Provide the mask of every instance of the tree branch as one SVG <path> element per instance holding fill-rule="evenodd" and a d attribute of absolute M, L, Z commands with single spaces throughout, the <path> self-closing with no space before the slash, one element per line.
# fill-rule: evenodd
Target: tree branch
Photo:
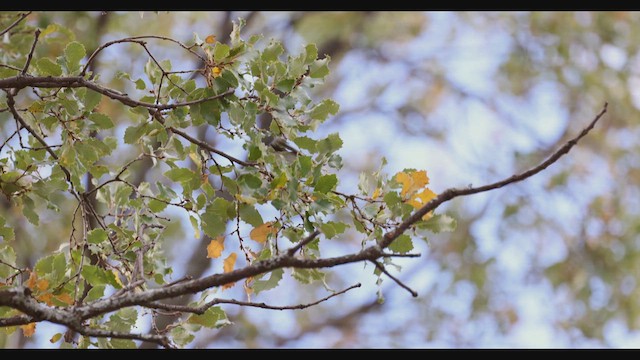
<path fill-rule="evenodd" d="M 157 302 L 153 302 L 145 305 L 146 307 L 171 311 L 187 312 L 201 315 L 212 306 L 219 304 L 232 304 L 241 306 L 254 307 L 273 310 L 300 310 L 317 305 L 334 297 L 345 293 L 355 288 L 361 287 L 360 283 L 356 284 L 311 303 L 286 306 L 275 306 L 262 303 L 247 302 L 229 299 L 222 299 L 216 298 L 199 307 L 193 307 L 177 305 L 165 304 Z"/>
<path fill-rule="evenodd" d="M 143 102 L 135 100 L 122 93 L 109 88 L 104 87 L 86 79 L 78 76 L 64 77 L 43 77 L 21 76 L 15 76 L 0 80 L 0 89 L 15 89 L 19 90 L 26 87 L 45 88 L 75 88 L 84 87 L 102 94 L 112 99 L 131 107 L 143 107 L 156 110 L 169 110 L 181 107 L 198 104 L 208 101 L 219 99 L 234 93 L 235 89 L 231 88 L 224 92 L 211 97 L 179 103 L 167 104 L 156 104 Z"/>
<path fill-rule="evenodd" d="M 380 242 L 380 246 L 384 248 L 388 246 L 411 226 L 420 220 L 425 215 L 436 208 L 443 203 L 460 196 L 466 196 L 500 188 L 510 184 L 522 181 L 542 171 L 554 163 L 561 157 L 569 152 L 574 145 L 591 131 L 607 110 L 608 103 L 605 103 L 602 110 L 596 116 L 577 136 L 571 139 L 544 161 L 538 165 L 528 170 L 505 179 L 494 183 L 478 187 L 472 187 L 461 189 L 452 188 L 448 189 L 416 211 L 402 223 L 393 230 L 384 235 L 384 239 Z"/>
<path fill-rule="evenodd" d="M 34 53 L 36 45 L 38 41 L 41 31 L 40 29 L 36 29 L 35 34 L 34 40 L 26 61 L 26 62 L 21 72 L 21 74 L 23 77 L 26 73 L 28 69 Z"/>
<path fill-rule="evenodd" d="M 224 273 L 215 274 L 198 279 L 188 280 L 158 288 L 137 292 L 131 292 L 98 300 L 84 305 L 67 308 L 51 308 L 40 303 L 30 297 L 30 290 L 21 286 L 0 291 L 0 306 L 10 306 L 32 317 L 37 321 L 45 320 L 68 326 L 81 333 L 91 336 L 122 337 L 159 343 L 164 338 L 154 335 L 120 334 L 94 329 L 84 328 L 80 325 L 84 320 L 129 306 L 147 306 L 155 301 L 195 293 L 286 267 L 311 269 L 332 267 L 345 264 L 366 261 L 373 261 L 379 269 L 416 297 L 417 294 L 388 273 L 376 260 L 389 255 L 383 251 L 401 234 L 418 221 L 427 213 L 435 209 L 443 203 L 459 196 L 465 196 L 495 189 L 523 180 L 540 172 L 555 162 L 562 156 L 570 151 L 572 147 L 592 130 L 597 122 L 606 113 L 607 103 L 590 124 L 542 163 L 520 174 L 514 175 L 504 180 L 487 185 L 474 188 L 458 189 L 452 188 L 447 190 L 415 212 L 395 229 L 385 234 L 382 241 L 377 244 L 369 246 L 356 253 L 335 257 L 315 259 L 297 258 L 290 255 L 319 235 L 315 231 L 286 253 L 266 260 L 257 261 L 245 267 Z M 216 299 L 217 303 L 225 303 L 274 309 L 287 309 L 292 307 L 276 307 L 264 304 L 240 302 L 233 300 Z M 13 102 L 10 96 L 8 103 Z M 11 111 L 17 113 L 14 107 Z"/>
<path fill-rule="evenodd" d="M 32 11 L 31 11 L 24 13 L 20 14 L 18 19 L 13 23 L 7 27 L 7 28 L 0 32 L 0 36 L 2 36 L 9 31 L 19 24 L 20 22 L 32 13 Z"/>
<path fill-rule="evenodd" d="M 384 266 L 377 261 L 373 260 L 370 261 L 376 266 L 376 268 L 379 270 L 390 278 L 400 286 L 409 292 L 413 297 L 417 297 L 418 293 L 410 288 L 397 278 L 392 275 L 386 270 Z"/>
<path fill-rule="evenodd" d="M 315 239 L 320 233 L 320 231 L 316 230 L 313 232 L 304 239 L 302 240 L 297 244 L 293 247 L 288 250 L 287 253 L 289 256 L 293 256 L 296 252 L 309 243 Z"/>

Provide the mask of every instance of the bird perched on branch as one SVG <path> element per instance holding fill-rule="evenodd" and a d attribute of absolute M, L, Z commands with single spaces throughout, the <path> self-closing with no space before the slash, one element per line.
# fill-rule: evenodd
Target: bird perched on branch
<path fill-rule="evenodd" d="M 298 156 L 299 151 L 292 147 L 283 136 L 275 136 L 271 134 L 263 138 L 263 142 L 267 145 L 271 147 L 278 152 L 284 152 L 291 153 Z"/>

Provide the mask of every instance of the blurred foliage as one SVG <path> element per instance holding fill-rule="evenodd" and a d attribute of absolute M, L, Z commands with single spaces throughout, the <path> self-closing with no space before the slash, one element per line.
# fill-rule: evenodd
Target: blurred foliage
<path fill-rule="evenodd" d="M 330 13 L 189 13 L 110 13 L 107 27 L 98 36 L 90 30 L 101 17 L 101 13 L 42 13 L 28 19 L 42 27 L 53 21 L 81 29 L 78 40 L 87 45 L 124 35 L 169 33 L 184 41 L 194 33 L 218 32 L 225 18 L 248 17 L 247 32 L 283 38 L 285 46 L 294 48 L 305 42 L 317 42 L 320 54 L 327 53 L 333 58 L 333 76 L 317 96 L 331 95 L 343 107 L 332 123 L 345 139 L 345 178 L 363 170 L 375 171 L 383 154 L 400 169 L 414 165 L 410 162 L 427 154 L 447 154 L 426 159 L 440 170 L 430 170 L 431 177 L 442 179 L 436 193 L 450 186 L 480 185 L 510 175 L 537 162 L 581 129 L 607 101 L 610 109 L 603 123 L 564 159 L 529 181 L 483 196 L 453 201 L 445 209 L 456 214 L 459 226 L 453 234 L 440 234 L 418 249 L 424 253 L 418 264 L 408 264 L 402 278 L 421 293 L 415 301 L 400 289 L 385 287 L 386 304 L 376 306 L 374 298 L 341 297 L 304 312 L 270 315 L 245 309 L 230 309 L 229 318 L 239 325 L 200 336 L 195 346 L 407 346 L 628 346 L 638 335 L 640 305 L 636 300 L 640 294 L 640 208 L 639 204 L 640 162 L 640 91 L 640 12 L 584 12 L 452 13 L 343 12 Z M 36 255 L 60 241 L 53 231 L 33 239 L 24 220 L 3 202 L 3 215 L 24 234 L 18 251 Z M 313 299 L 316 287 L 309 286 L 296 293 L 275 292 L 270 299 L 284 303 Z M 347 137 L 366 128 L 372 135 L 380 122 L 382 136 L 364 142 Z M 334 276 L 334 282 L 351 282 L 358 267 Z M 527 335 L 532 326 L 548 335 L 541 338 Z M 115 60 L 103 58 L 100 66 L 118 68 Z M 356 246 L 360 240 L 355 234 L 352 242 L 335 246 Z"/>

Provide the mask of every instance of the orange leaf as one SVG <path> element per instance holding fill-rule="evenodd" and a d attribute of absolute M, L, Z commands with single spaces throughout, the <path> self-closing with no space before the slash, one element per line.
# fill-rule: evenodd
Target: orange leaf
<path fill-rule="evenodd" d="M 34 272 L 30 272 L 30 275 L 26 285 L 29 289 L 33 290 L 36 287 L 37 275 L 34 270 Z"/>
<path fill-rule="evenodd" d="M 430 182 L 426 172 L 427 171 L 421 170 L 420 171 L 404 172 L 400 172 L 395 175 L 396 181 L 402 184 L 401 196 L 406 196 L 407 194 L 411 194 L 427 185 Z"/>
<path fill-rule="evenodd" d="M 207 247 L 207 258 L 216 258 L 220 257 L 222 252 L 224 249 L 224 236 L 220 236 L 215 239 L 212 239 L 208 246 Z"/>
<path fill-rule="evenodd" d="M 33 322 L 25 325 L 22 325 L 21 328 L 25 337 L 30 337 L 35 333 L 36 323 Z"/>
<path fill-rule="evenodd" d="M 223 268 L 225 273 L 227 273 L 233 270 L 234 268 L 237 257 L 237 254 L 234 252 L 229 255 L 223 262 Z M 227 289 L 231 287 L 236 283 L 234 282 L 223 285 L 222 289 Z"/>
<path fill-rule="evenodd" d="M 212 44 L 216 42 L 216 36 L 214 35 L 210 35 L 206 37 L 205 42 L 209 44 Z"/>
<path fill-rule="evenodd" d="M 264 243 L 266 241 L 269 234 L 276 234 L 278 230 L 273 227 L 273 222 L 267 222 L 253 229 L 250 233 L 250 238 L 260 243 Z"/>
<path fill-rule="evenodd" d="M 54 306 L 53 302 L 52 301 L 52 297 L 53 297 L 51 293 L 45 293 L 35 297 L 37 301 L 43 302 L 50 306 Z"/>
<path fill-rule="evenodd" d="M 56 296 L 55 298 L 60 301 L 66 304 L 71 305 L 74 303 L 74 299 L 67 293 L 63 293 L 61 294 Z"/>

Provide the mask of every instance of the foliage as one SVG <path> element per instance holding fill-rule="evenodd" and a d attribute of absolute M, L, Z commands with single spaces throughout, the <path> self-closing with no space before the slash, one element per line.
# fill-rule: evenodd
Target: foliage
<path fill-rule="evenodd" d="M 235 23 L 228 43 L 218 42 L 213 34 L 185 44 L 169 38 L 149 36 L 132 37 L 104 43 L 91 53 L 74 38 L 74 32 L 56 24 L 40 29 L 21 23 L 3 46 L 0 80 L 4 93 L 0 105 L 18 125 L 2 146 L 0 189 L 12 208 L 20 209 L 37 232 L 43 232 L 50 222 L 68 221 L 72 228 L 61 248 L 39 259 L 33 269 L 21 268 L 12 248 L 13 232 L 3 221 L 2 288 L 20 291 L 25 275 L 28 294 L 37 301 L 29 309 L 15 305 L 2 311 L 6 324 L 26 313 L 30 324 L 22 326 L 25 337 L 34 333 L 36 321 L 56 319 L 54 306 L 86 323 L 56 321 L 83 335 L 76 346 L 131 347 L 134 339 L 156 342 L 165 346 L 186 345 L 201 327 L 217 328 L 230 323 L 221 307 L 211 307 L 182 318 L 171 326 L 146 336 L 131 331 L 141 313 L 133 304 L 155 310 L 163 306 L 152 301 L 204 290 L 195 306 L 202 306 L 210 294 L 233 287 L 236 279 L 243 279 L 247 295 L 275 288 L 282 277 L 281 267 L 295 267 L 291 276 L 302 283 L 325 282 L 325 274 L 317 269 L 341 264 L 340 260 L 317 265 L 313 261 L 321 258 L 321 241 L 339 236 L 352 227 L 362 233 L 362 255 L 369 245 L 386 242 L 392 252 L 404 254 L 413 249 L 411 235 L 385 239 L 385 230 L 392 230 L 436 196 L 425 186 L 428 182 L 425 171 L 405 170 L 390 178 L 381 171 L 363 175 L 358 194 L 348 195 L 338 191 L 339 180 L 336 174 L 344 161 L 337 153 L 344 143 L 337 132 L 318 138 L 313 132 L 340 109 L 332 99 L 314 100 L 307 90 L 321 84 L 329 74 L 329 55 L 319 59 L 317 47 L 311 43 L 296 54 L 286 54 L 282 43 L 273 39 L 263 43 L 260 35 L 242 39 L 243 19 Z M 172 271 L 163 252 L 163 235 L 170 220 L 189 217 L 196 237 L 203 235 L 213 240 L 201 255 L 222 264 L 222 281 L 213 276 L 197 280 L 187 289 L 172 293 Z M 101 86 L 102 74 L 90 70 L 96 57 L 109 46 L 126 43 L 142 47 L 149 56 L 140 79 L 121 71 L 115 77 L 132 82 L 139 96 Z M 202 70 L 173 71 L 171 60 L 155 58 L 151 43 L 161 40 L 172 43 L 203 62 Z M 190 129 L 206 127 L 238 144 L 247 154 L 243 161 L 187 134 Z M 165 177 L 154 183 L 135 180 L 131 168 L 149 158 Z M 293 159 L 267 145 L 266 136 L 283 137 L 301 149 Z M 238 257 L 245 260 L 244 266 L 255 265 L 252 275 L 235 275 Z M 272 119 L 268 128 L 259 128 L 257 118 L 267 113 Z M 377 250 L 350 261 L 373 260 L 383 255 Z M 334 221 L 334 214 L 341 212 L 353 214 L 350 222 Z M 60 209 L 61 201 L 75 204 L 70 217 Z M 186 75 L 198 72 L 207 81 L 201 85 Z M 431 212 L 410 226 L 428 225 Z M 127 300 L 127 293 L 139 291 L 137 300 Z M 232 249 L 223 260 L 217 260 L 225 249 Z M 281 247 L 288 243 L 293 247 L 283 253 Z M 121 107 L 116 110 L 109 102 L 119 102 Z M 159 288 L 163 296 L 139 294 L 152 294 Z M 32 309 L 46 309 L 43 316 Z M 112 299 L 124 302 L 114 307 Z M 33 92 L 21 91 L 28 86 Z"/>

